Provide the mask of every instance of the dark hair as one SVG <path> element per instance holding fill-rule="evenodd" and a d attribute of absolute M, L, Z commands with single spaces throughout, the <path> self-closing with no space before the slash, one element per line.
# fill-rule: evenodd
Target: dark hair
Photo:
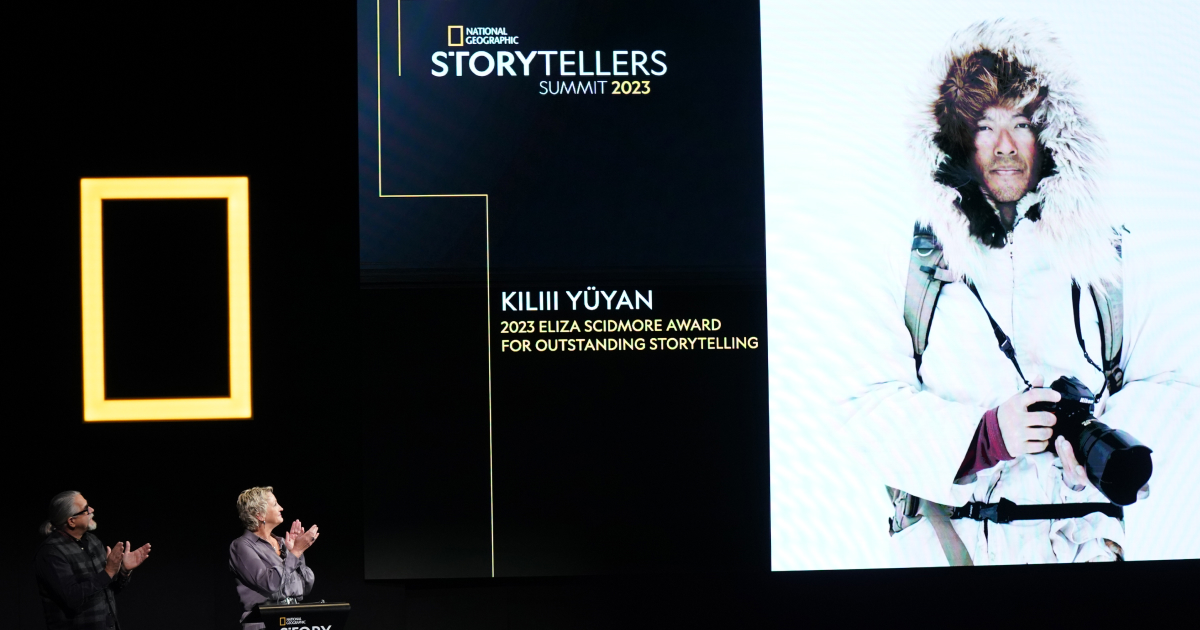
<path fill-rule="evenodd" d="M 1022 115 L 1031 118 L 1047 97 L 1049 88 L 1039 85 L 1040 81 L 1033 69 L 1019 63 L 1005 51 L 978 50 L 963 57 L 953 59 L 942 83 L 933 110 L 939 129 L 932 140 L 949 157 L 941 165 L 934 177 L 937 182 L 957 190 L 961 196 L 958 206 L 968 220 L 970 234 L 987 247 L 1002 248 L 1006 242 L 1007 231 L 986 199 L 973 167 L 977 124 L 988 108 L 999 106 L 1018 109 Z M 1042 151 L 1039 179 L 1053 174 L 1057 168 L 1050 151 Z M 1035 205 L 1027 214 L 1033 220 L 1040 218 L 1040 208 Z"/>
<path fill-rule="evenodd" d="M 933 139 L 940 149 L 951 156 L 969 158 L 973 156 L 976 125 L 988 108 L 998 106 L 1018 109 L 1024 116 L 1031 117 L 1046 98 L 1049 89 L 1040 85 L 1040 79 L 1032 69 L 1019 63 L 1009 53 L 980 50 L 953 60 L 939 89 L 939 95 L 933 106 L 939 130 Z"/>

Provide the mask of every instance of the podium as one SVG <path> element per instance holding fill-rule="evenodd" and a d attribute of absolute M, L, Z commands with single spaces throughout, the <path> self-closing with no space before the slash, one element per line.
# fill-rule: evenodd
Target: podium
<path fill-rule="evenodd" d="M 266 630 L 344 630 L 351 609 L 348 603 L 327 603 L 322 601 L 314 603 L 276 604 L 261 604 L 255 607 L 243 622 L 260 622 L 265 624 Z"/>

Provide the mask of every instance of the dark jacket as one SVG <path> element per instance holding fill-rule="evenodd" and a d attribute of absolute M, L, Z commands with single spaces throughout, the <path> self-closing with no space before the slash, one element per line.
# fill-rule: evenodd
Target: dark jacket
<path fill-rule="evenodd" d="M 104 630 L 117 627 L 115 594 L 129 584 L 129 576 L 120 571 L 111 579 L 105 571 L 106 551 L 102 542 L 94 534 L 87 533 L 78 541 L 60 531 L 54 531 L 48 535 L 38 548 L 35 557 L 35 569 L 48 630 Z"/>

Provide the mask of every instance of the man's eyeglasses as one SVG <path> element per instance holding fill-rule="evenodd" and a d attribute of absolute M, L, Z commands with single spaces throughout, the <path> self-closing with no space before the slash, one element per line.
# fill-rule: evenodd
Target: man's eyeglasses
<path fill-rule="evenodd" d="M 90 506 L 85 504 L 85 506 L 82 511 L 71 515 L 68 518 L 76 517 L 88 514 L 90 510 Z"/>

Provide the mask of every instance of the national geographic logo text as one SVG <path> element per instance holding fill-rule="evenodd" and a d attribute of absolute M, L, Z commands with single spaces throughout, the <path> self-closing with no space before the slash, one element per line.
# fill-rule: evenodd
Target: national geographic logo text
<path fill-rule="evenodd" d="M 448 26 L 448 47 L 460 47 L 466 45 L 519 45 L 519 36 L 509 36 L 505 27 L 466 27 L 460 26 Z"/>
<path fill-rule="evenodd" d="M 303 618 L 297 617 L 279 617 L 280 630 L 331 630 L 333 625 L 307 625 Z"/>

